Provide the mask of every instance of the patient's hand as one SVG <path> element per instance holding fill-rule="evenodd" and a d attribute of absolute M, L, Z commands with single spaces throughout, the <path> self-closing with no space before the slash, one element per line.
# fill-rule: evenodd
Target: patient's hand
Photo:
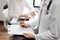
<path fill-rule="evenodd" d="M 30 24 L 25 24 L 24 22 L 20 22 L 20 26 L 26 28 L 30 27 Z"/>
<path fill-rule="evenodd" d="M 26 14 L 23 14 L 18 17 L 24 17 L 28 19 L 30 19 L 30 15 Z"/>
<path fill-rule="evenodd" d="M 36 15 L 34 11 L 30 14 L 32 15 L 28 14 L 22 14 L 18 17 L 26 17 L 24 18 L 30 19 L 30 18 L 35 16 Z"/>

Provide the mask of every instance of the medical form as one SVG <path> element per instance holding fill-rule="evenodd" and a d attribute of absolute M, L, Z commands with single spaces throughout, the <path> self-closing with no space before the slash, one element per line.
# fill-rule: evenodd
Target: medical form
<path fill-rule="evenodd" d="M 35 34 L 32 28 L 31 27 L 25 28 L 23 28 L 19 25 L 8 25 L 8 34 L 15 35 L 23 35 L 23 33 L 26 33 Z"/>

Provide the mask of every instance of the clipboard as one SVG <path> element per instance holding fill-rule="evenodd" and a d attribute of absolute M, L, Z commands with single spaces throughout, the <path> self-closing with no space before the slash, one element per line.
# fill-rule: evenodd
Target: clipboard
<path fill-rule="evenodd" d="M 35 34 L 32 28 L 30 27 L 27 28 L 23 28 L 19 25 L 8 25 L 8 34 L 13 35 L 23 35 L 23 33 L 26 33 Z"/>

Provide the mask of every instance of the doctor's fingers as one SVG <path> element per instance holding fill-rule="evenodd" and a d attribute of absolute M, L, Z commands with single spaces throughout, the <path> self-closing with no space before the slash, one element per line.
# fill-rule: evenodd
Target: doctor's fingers
<path fill-rule="evenodd" d="M 20 23 L 21 27 L 28 28 L 30 26 L 27 24 L 21 24 Z"/>
<path fill-rule="evenodd" d="M 34 38 L 36 37 L 32 34 L 28 33 L 23 33 L 23 35 L 27 38 Z"/>
<path fill-rule="evenodd" d="M 27 38 L 29 38 L 29 35 L 31 34 L 27 33 L 23 33 L 23 35 Z"/>
<path fill-rule="evenodd" d="M 24 21 L 20 21 L 20 24 L 24 24 Z"/>

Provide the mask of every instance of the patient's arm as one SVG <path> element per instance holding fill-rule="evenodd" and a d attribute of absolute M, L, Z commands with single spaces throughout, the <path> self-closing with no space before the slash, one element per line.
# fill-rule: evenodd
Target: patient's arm
<path fill-rule="evenodd" d="M 24 14 L 24 12 L 21 16 L 20 14 L 20 17 L 25 17 L 30 18 L 32 15 L 32 17 L 36 15 L 36 13 L 33 6 L 26 1 L 23 1 L 25 6 L 29 9 L 30 13 Z"/>

